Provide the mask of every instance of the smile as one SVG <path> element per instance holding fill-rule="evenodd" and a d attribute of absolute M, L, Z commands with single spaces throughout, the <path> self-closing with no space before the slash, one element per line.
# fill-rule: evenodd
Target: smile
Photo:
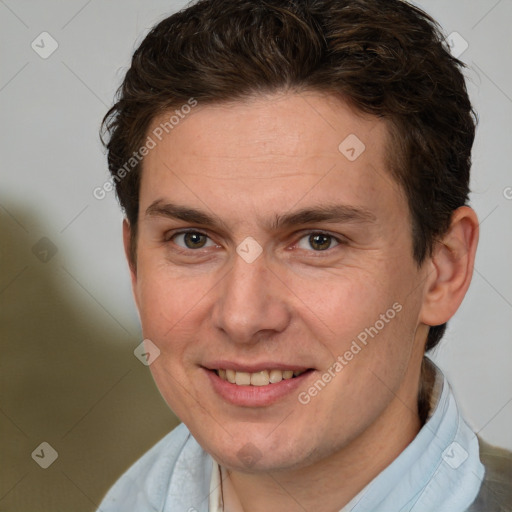
<path fill-rule="evenodd" d="M 317 372 L 312 369 L 268 369 L 250 372 L 231 369 L 210 369 L 202 367 L 202 370 L 208 379 L 212 390 L 220 399 L 233 405 L 245 407 L 262 407 L 271 405 L 286 398 L 296 395 L 301 389 L 305 389 L 309 380 L 313 378 Z"/>
<path fill-rule="evenodd" d="M 231 369 L 219 369 L 214 372 L 223 380 L 239 386 L 264 386 L 281 382 L 283 380 L 291 379 L 299 376 L 307 370 L 282 370 L 276 369 L 268 370 L 264 370 L 252 373 L 240 371 L 236 371 Z"/>

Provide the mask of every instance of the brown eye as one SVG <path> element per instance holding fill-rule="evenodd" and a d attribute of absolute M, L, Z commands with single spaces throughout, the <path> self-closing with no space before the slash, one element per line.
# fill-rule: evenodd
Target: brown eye
<path fill-rule="evenodd" d="M 297 246 L 302 249 L 308 250 L 312 249 L 317 252 L 327 250 L 340 244 L 332 235 L 324 233 L 311 233 L 301 238 Z"/>
<path fill-rule="evenodd" d="M 206 236 L 199 233 L 186 233 L 184 237 L 184 241 L 186 246 L 191 249 L 204 247 L 203 246 L 207 243 L 206 242 L 207 237 Z"/>
<path fill-rule="evenodd" d="M 200 249 L 206 247 L 215 245 L 209 238 L 208 236 L 202 233 L 190 231 L 191 232 L 185 232 L 179 233 L 173 236 L 172 239 L 177 245 L 183 248 L 190 249 Z"/>
<path fill-rule="evenodd" d="M 312 234 L 309 238 L 309 242 L 312 248 L 316 250 L 325 250 L 331 247 L 332 238 L 329 235 L 321 234 Z"/>

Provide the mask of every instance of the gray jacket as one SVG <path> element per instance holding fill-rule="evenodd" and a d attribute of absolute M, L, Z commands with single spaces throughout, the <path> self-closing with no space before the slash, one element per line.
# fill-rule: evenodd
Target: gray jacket
<path fill-rule="evenodd" d="M 512 512 L 512 452 L 490 445 L 479 438 L 480 454 L 480 458 L 485 468 L 485 475 L 478 496 L 467 512 Z"/>

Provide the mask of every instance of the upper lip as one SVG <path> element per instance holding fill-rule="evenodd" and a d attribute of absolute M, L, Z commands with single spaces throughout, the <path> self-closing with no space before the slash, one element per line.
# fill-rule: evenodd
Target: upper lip
<path fill-rule="evenodd" d="M 278 362 L 267 361 L 265 362 L 248 364 L 239 362 L 220 360 L 206 363 L 202 366 L 210 370 L 219 370 L 217 369 L 233 370 L 239 372 L 256 373 L 265 370 L 278 370 L 287 371 L 285 370 L 304 371 L 310 369 L 311 367 L 301 365 L 285 364 Z"/>

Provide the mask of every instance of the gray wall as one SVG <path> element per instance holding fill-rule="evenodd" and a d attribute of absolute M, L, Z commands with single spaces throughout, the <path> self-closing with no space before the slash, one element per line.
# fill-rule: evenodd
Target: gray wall
<path fill-rule="evenodd" d="M 176 1 L 98 0 L 49 1 L 0 0 L 0 106 L 1 110 L 0 267 L 0 441 L 2 464 L 0 483 L 0 512 L 91 511 L 120 472 L 174 426 L 177 421 L 159 395 L 146 368 L 132 354 L 141 337 L 121 244 L 121 215 L 112 193 L 102 200 L 93 198 L 93 190 L 107 179 L 105 159 L 97 135 L 100 121 L 110 103 L 137 42 L 155 22 L 185 3 Z M 469 92 L 481 117 L 474 154 L 472 203 L 481 221 L 481 240 L 472 287 L 434 358 L 448 375 L 471 426 L 486 440 L 512 449 L 512 338 L 511 334 L 512 304 L 512 145 L 510 123 L 512 116 L 512 40 L 509 27 L 512 21 L 512 1 L 427 0 L 417 3 L 440 21 L 447 34 L 457 31 L 469 45 L 461 57 L 468 65 Z M 58 453 L 58 458 L 47 470 L 38 466 L 41 442 L 48 442 Z M 46 36 L 37 37 L 46 30 L 58 44 L 56 51 L 47 57 L 54 43 Z M 50 450 L 42 447 L 47 462 Z"/>

